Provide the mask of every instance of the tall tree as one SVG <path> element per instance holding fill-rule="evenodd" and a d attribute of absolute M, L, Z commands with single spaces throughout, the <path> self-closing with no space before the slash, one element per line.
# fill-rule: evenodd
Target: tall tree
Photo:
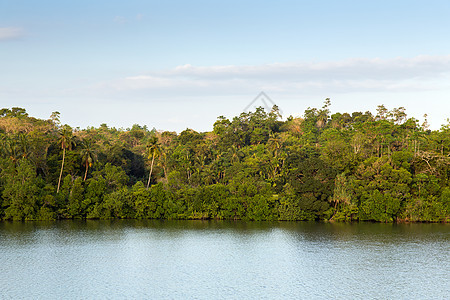
<path fill-rule="evenodd" d="M 93 145 L 90 140 L 85 139 L 81 142 L 82 147 L 80 155 L 81 155 L 82 161 L 85 166 L 85 173 L 83 181 L 85 181 L 87 177 L 88 172 L 88 168 L 91 167 L 97 156 L 96 150 L 95 150 Z"/>
<path fill-rule="evenodd" d="M 74 139 L 72 129 L 69 125 L 64 125 L 59 131 L 59 145 L 60 143 L 62 150 L 63 148 L 63 157 L 62 161 L 60 174 L 58 182 L 57 193 L 59 193 L 60 185 L 64 166 L 65 156 L 66 149 L 67 149 L 71 150 L 74 143 Z"/>
<path fill-rule="evenodd" d="M 152 136 L 148 142 L 147 147 L 147 158 L 150 159 L 151 157 L 151 163 L 148 181 L 147 185 L 147 189 L 149 188 L 153 169 L 154 162 L 155 158 L 159 156 L 161 152 L 160 148 L 160 144 L 157 137 L 156 136 Z"/>

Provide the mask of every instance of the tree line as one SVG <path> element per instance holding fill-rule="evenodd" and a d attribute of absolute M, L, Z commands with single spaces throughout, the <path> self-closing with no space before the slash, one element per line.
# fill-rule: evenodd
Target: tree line
<path fill-rule="evenodd" d="M 326 99 L 322 108 L 308 108 L 302 117 L 290 117 L 283 121 L 276 105 L 268 113 L 262 108 L 232 118 L 218 117 L 211 132 L 197 132 L 188 128 L 180 133 L 152 130 L 145 126 L 135 125 L 127 129 L 118 129 L 104 125 L 79 129 L 61 123 L 59 112 L 54 112 L 47 120 L 30 117 L 24 108 L 0 109 L 0 220 L 103 219 L 113 218 L 287 220 L 320 220 L 397 222 L 401 221 L 450 222 L 450 122 L 437 130 L 430 130 L 426 121 L 420 125 L 416 118 L 408 118 L 403 107 L 390 110 L 380 104 L 375 115 L 370 112 L 330 113 L 330 100 Z"/>

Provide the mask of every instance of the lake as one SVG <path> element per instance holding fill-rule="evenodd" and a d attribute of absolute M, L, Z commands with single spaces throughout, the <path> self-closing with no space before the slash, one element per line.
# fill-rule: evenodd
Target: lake
<path fill-rule="evenodd" d="M 326 298 L 341 299 L 359 298 L 408 299 L 450 299 L 450 224 L 392 224 L 360 223 L 348 224 L 301 222 L 154 221 L 123 220 L 107 221 L 82 221 L 34 222 L 0 222 L 0 299 L 84 299 L 88 298 L 107 299 L 296 299 Z"/>

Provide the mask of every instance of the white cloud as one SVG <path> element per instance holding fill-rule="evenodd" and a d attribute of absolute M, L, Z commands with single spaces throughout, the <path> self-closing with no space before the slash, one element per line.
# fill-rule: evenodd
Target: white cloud
<path fill-rule="evenodd" d="M 126 21 L 127 21 L 125 17 L 121 16 L 115 16 L 113 20 L 114 20 L 115 23 L 122 24 L 126 23 Z"/>
<path fill-rule="evenodd" d="M 108 83 L 103 83 L 101 87 L 119 91 L 137 91 L 154 92 L 158 94 L 171 96 L 178 94 L 186 93 L 199 96 L 204 95 L 230 93 L 242 94 L 253 93 L 260 90 L 275 91 L 282 93 L 314 93 L 321 91 L 328 93 L 373 92 L 395 92 L 432 90 L 446 88 L 450 88 L 450 82 L 444 79 L 450 75 L 450 55 L 448 56 L 420 56 L 412 58 L 378 59 L 353 59 L 331 62 L 301 63 L 279 63 L 260 65 L 237 66 L 233 65 L 215 66 L 193 66 L 189 64 L 178 66 L 172 69 L 148 73 L 144 75 L 131 76 Z"/>
<path fill-rule="evenodd" d="M 383 104 L 390 109 L 401 106 L 406 107 L 408 115 L 420 119 L 426 112 L 433 129 L 437 129 L 448 118 L 450 90 L 450 56 L 422 56 L 411 58 L 379 59 L 351 59 L 342 61 L 303 63 L 302 62 L 239 66 L 232 65 L 204 66 L 183 65 L 169 69 L 125 76 L 112 81 L 105 81 L 92 86 L 88 83 L 67 87 L 55 88 L 48 86 L 36 89 L 0 83 L 0 98 L 10 100 L 2 106 L 19 106 L 41 110 L 46 109 L 46 117 L 55 110 L 72 117 L 65 122 L 82 127 L 105 122 L 116 127 L 128 127 L 135 123 L 144 124 L 161 129 L 181 131 L 187 127 L 202 131 L 210 130 L 215 118 L 220 115 L 232 117 L 241 113 L 260 91 L 265 91 L 286 115 L 301 116 L 306 107 L 320 107 L 325 98 L 331 97 L 333 112 L 375 111 L 378 105 Z M 87 112 L 82 110 L 86 105 L 92 108 Z"/>
<path fill-rule="evenodd" d="M 0 41 L 5 40 L 15 39 L 20 37 L 23 35 L 23 31 L 21 28 L 15 27 L 0 27 Z"/>
<path fill-rule="evenodd" d="M 104 122 L 126 127 L 134 123 L 147 124 L 168 130 L 182 130 L 188 127 L 198 130 L 209 130 L 216 116 L 223 115 L 230 117 L 237 115 L 249 104 L 260 91 L 265 91 L 286 115 L 300 116 L 307 107 L 321 107 L 324 98 L 332 98 L 332 112 L 374 111 L 378 105 L 383 104 L 390 108 L 403 106 L 407 108 L 408 115 L 420 119 L 424 113 L 428 113 L 430 122 L 436 130 L 448 117 L 450 86 L 450 56 L 422 56 L 411 58 L 381 59 L 354 59 L 342 61 L 309 63 L 292 63 L 238 66 L 233 65 L 211 66 L 203 66 L 183 65 L 169 69 L 138 74 L 134 74 L 114 80 L 101 82 L 96 85 L 72 87 L 66 90 L 53 90 L 40 98 L 53 99 L 56 110 L 64 111 L 58 107 L 60 98 L 76 99 L 77 106 L 82 107 L 81 102 L 107 107 L 100 119 Z M 92 123 L 93 117 L 86 118 L 86 124 Z M 35 92 L 31 98 L 36 99 Z M 201 113 L 201 117 L 193 116 Z"/>

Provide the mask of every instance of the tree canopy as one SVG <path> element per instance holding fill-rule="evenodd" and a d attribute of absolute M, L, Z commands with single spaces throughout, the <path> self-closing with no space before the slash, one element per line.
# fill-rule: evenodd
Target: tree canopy
<path fill-rule="evenodd" d="M 326 99 L 322 108 L 308 108 L 302 117 L 292 117 L 282 120 L 277 106 L 267 113 L 262 107 L 229 119 L 220 115 L 214 124 L 212 132 L 197 132 L 189 128 L 179 133 L 153 130 L 136 124 L 127 129 L 118 129 L 105 125 L 82 129 L 60 124 L 58 112 L 53 113 L 47 121 L 29 116 L 24 108 L 0 109 L 0 220 L 17 220 L 91 218 L 222 219 L 266 220 L 317 220 L 394 222 L 403 221 L 450 222 L 450 122 L 442 126 L 440 130 L 429 130 L 427 123 L 421 124 L 416 119 L 407 117 L 405 107 L 388 109 L 383 105 L 379 105 L 376 116 L 369 112 L 330 113 L 330 100 Z"/>

